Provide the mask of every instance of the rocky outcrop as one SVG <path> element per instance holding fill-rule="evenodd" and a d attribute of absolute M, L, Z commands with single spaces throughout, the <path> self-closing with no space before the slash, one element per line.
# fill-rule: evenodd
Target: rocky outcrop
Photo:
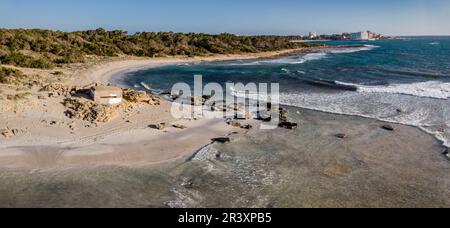
<path fill-rule="evenodd" d="M 48 92 L 50 98 L 51 97 L 56 97 L 63 96 L 67 97 L 71 95 L 72 88 L 61 84 L 49 84 L 47 85 L 46 85 L 40 89 L 40 92 Z"/>
<path fill-rule="evenodd" d="M 151 105 L 160 105 L 160 100 L 157 98 L 145 92 L 136 91 L 131 89 L 124 89 L 123 92 L 123 99 L 129 102 L 134 103 L 143 103 Z"/>
<path fill-rule="evenodd" d="M 231 139 L 228 137 L 219 137 L 211 139 L 213 143 L 214 142 L 223 143 L 227 143 L 231 142 Z"/>
<path fill-rule="evenodd" d="M 67 108 L 66 114 L 69 118 L 73 118 L 88 121 L 93 123 L 96 122 L 107 122 L 116 116 L 119 109 L 119 106 L 110 106 L 100 105 L 93 102 L 93 101 L 81 98 L 67 98 L 63 103 Z"/>

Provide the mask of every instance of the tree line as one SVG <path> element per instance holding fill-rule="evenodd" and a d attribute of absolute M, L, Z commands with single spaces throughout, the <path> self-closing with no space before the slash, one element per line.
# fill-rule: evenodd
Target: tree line
<path fill-rule="evenodd" d="M 289 42 L 294 38 L 285 36 L 240 36 L 226 33 L 215 35 L 199 33 L 149 32 L 141 32 L 130 35 L 125 31 L 118 30 L 108 31 L 101 29 L 72 32 L 68 32 L 34 29 L 30 30 L 16 29 L 0 29 L 0 63 L 25 67 L 49 69 L 61 64 L 85 62 L 90 57 L 112 57 L 124 55 L 146 57 L 183 56 L 204 56 L 216 54 L 229 54 L 252 53 L 290 49 L 312 45 L 303 43 L 295 43 Z"/>

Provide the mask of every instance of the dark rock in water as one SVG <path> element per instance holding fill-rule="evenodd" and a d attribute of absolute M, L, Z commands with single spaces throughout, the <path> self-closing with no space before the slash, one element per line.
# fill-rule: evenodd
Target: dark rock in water
<path fill-rule="evenodd" d="M 449 149 L 447 148 L 443 153 L 444 157 L 445 155 L 447 159 L 450 159 Z"/>
<path fill-rule="evenodd" d="M 281 122 L 279 125 L 279 127 L 287 129 L 293 130 L 298 128 L 298 124 L 297 123 L 289 122 Z"/>
<path fill-rule="evenodd" d="M 208 95 L 203 95 L 202 98 L 206 101 L 211 99 L 213 97 Z"/>
<path fill-rule="evenodd" d="M 182 129 L 186 129 L 187 127 L 183 125 L 179 124 L 173 124 L 175 125 L 171 125 L 175 128 Z"/>
<path fill-rule="evenodd" d="M 212 141 L 214 142 L 223 143 L 227 143 L 231 142 L 231 139 L 228 137 L 219 137 L 217 138 L 213 138 Z"/>
<path fill-rule="evenodd" d="M 398 108 L 396 111 L 399 113 L 403 113 L 404 111 L 402 109 Z"/>
<path fill-rule="evenodd" d="M 342 139 L 348 138 L 347 137 L 347 135 L 343 133 L 339 133 L 341 134 L 336 134 L 335 137 Z"/>
<path fill-rule="evenodd" d="M 246 124 L 241 126 L 242 129 L 246 129 L 249 130 L 253 128 L 253 126 L 249 124 Z"/>
<path fill-rule="evenodd" d="M 257 114 L 257 120 L 265 122 L 270 122 L 272 119 L 271 114 L 268 112 L 264 112 L 258 111 Z"/>
<path fill-rule="evenodd" d="M 154 124 L 149 126 L 150 128 L 160 130 L 164 130 L 166 127 L 166 123 L 161 123 L 157 124 Z"/>
<path fill-rule="evenodd" d="M 391 125 L 383 125 L 382 128 L 389 131 L 395 131 L 395 128 Z"/>

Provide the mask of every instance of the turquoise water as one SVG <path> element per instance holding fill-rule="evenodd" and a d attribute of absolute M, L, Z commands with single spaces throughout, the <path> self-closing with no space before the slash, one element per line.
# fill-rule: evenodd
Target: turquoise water
<path fill-rule="evenodd" d="M 193 76 L 198 74 L 203 75 L 204 83 L 215 82 L 223 84 L 227 82 L 242 83 L 256 82 L 280 83 L 281 103 L 286 105 L 342 114 L 363 116 L 393 122 L 417 126 L 436 136 L 448 146 L 450 126 L 450 37 L 406 37 L 400 40 L 364 42 L 327 42 L 335 47 L 353 45 L 353 47 L 337 48 L 273 59 L 263 59 L 218 62 L 195 64 L 184 64 L 147 69 L 129 73 L 123 79 L 123 83 L 137 87 L 143 82 L 156 90 L 170 90 L 174 84 L 180 82 L 193 83 Z"/>

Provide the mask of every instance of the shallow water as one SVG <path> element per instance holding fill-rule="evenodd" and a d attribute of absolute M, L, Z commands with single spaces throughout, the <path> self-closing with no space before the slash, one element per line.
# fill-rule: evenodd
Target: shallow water
<path fill-rule="evenodd" d="M 199 155 L 189 161 L 181 160 L 172 164 L 150 168 L 122 168 L 112 167 L 106 168 L 54 170 L 43 172 L 10 171 L 0 170 L 0 207 L 450 207 L 450 164 L 441 153 L 443 148 L 434 138 L 413 127 L 398 125 L 394 133 L 381 129 L 383 123 L 376 120 L 317 112 L 292 107 L 288 109 L 292 120 L 301 123 L 301 127 L 294 131 L 281 129 L 266 131 L 253 131 L 248 134 L 235 136 L 230 144 L 215 144 L 202 150 Z M 347 138 L 343 140 L 334 136 L 339 133 L 347 133 Z"/>

